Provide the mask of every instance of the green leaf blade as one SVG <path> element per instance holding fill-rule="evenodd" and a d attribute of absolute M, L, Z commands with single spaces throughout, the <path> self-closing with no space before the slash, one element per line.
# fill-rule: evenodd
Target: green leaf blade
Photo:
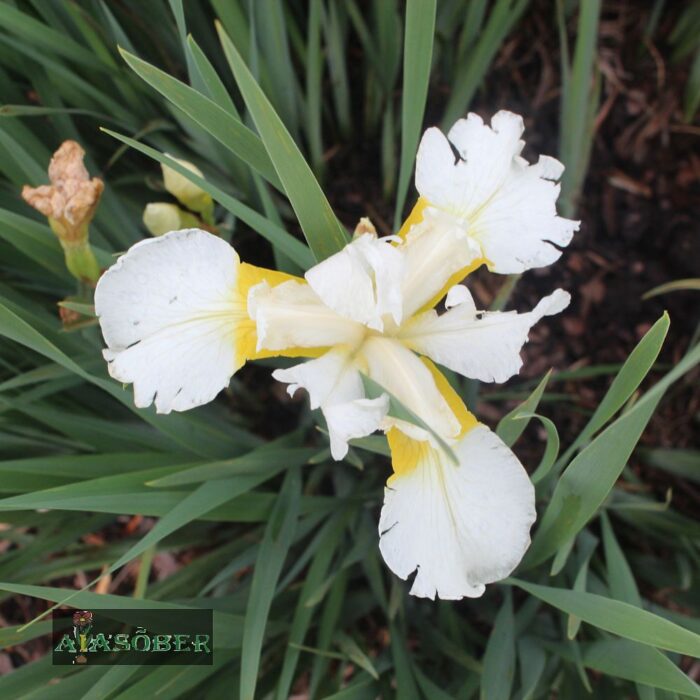
<path fill-rule="evenodd" d="M 401 160 L 395 212 L 394 228 L 398 229 L 405 202 L 424 115 L 432 62 L 434 36 L 436 13 L 436 0 L 407 0 L 404 47 L 404 61 L 401 126 Z"/>
<path fill-rule="evenodd" d="M 575 591 L 536 584 L 511 578 L 509 582 L 545 602 L 594 626 L 622 637 L 651 646 L 695 657 L 700 657 L 700 636 L 668 620 L 626 603 L 583 591 Z"/>
<path fill-rule="evenodd" d="M 341 250 L 348 242 L 347 234 L 337 219 L 319 185 L 299 149 L 262 90 L 258 85 L 232 42 L 221 25 L 217 22 L 217 30 L 225 53 L 240 89 L 270 157 L 287 194 L 311 249 L 318 262 Z"/>

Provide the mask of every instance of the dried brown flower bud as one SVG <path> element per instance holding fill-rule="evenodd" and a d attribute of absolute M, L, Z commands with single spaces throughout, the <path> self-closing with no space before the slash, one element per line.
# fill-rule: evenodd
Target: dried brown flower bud
<path fill-rule="evenodd" d="M 48 173 L 51 184 L 37 187 L 23 186 L 22 197 L 27 203 L 47 217 L 51 228 L 63 246 L 69 271 L 77 278 L 83 280 L 96 281 L 100 273 L 99 267 L 89 246 L 88 239 L 88 228 L 99 202 L 104 186 L 103 180 L 96 178 L 91 179 L 83 162 L 85 151 L 76 141 L 68 140 L 63 142 L 50 161 Z"/>
<path fill-rule="evenodd" d="M 60 239 L 68 243 L 80 240 L 87 235 L 87 226 L 93 217 L 104 187 L 102 180 L 98 178 L 91 179 L 83 163 L 85 152 L 77 142 L 67 139 L 54 154 L 48 168 L 48 172 L 51 185 L 44 185 L 34 188 L 27 186 L 23 187 L 22 196 L 26 202 L 49 218 L 53 229 Z"/>

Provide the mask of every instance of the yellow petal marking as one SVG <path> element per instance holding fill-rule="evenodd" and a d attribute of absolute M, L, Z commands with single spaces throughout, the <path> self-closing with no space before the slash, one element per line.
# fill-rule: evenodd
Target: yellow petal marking
<path fill-rule="evenodd" d="M 440 291 L 415 313 L 418 314 L 431 309 L 436 306 L 452 287 L 462 282 L 466 277 L 483 264 L 489 264 L 489 261 L 483 257 L 475 260 L 467 266 L 458 271 L 451 276 Z"/>
<path fill-rule="evenodd" d="M 457 439 L 461 439 L 465 434 L 478 425 L 478 421 L 474 415 L 470 412 L 460 397 L 450 384 L 447 379 L 431 360 L 425 357 L 421 357 L 422 361 L 431 373 L 438 389 L 452 411 L 461 425 L 462 429 Z"/>
<path fill-rule="evenodd" d="M 392 466 L 394 473 L 389 479 L 388 483 L 397 476 L 405 475 L 411 472 L 417 465 L 426 450 L 430 448 L 430 444 L 426 441 L 418 441 L 408 437 L 398 427 L 392 427 L 387 433 L 387 438 L 391 454 Z"/>
<path fill-rule="evenodd" d="M 238 367 L 242 366 L 246 361 L 279 356 L 315 358 L 320 356 L 326 352 L 328 348 L 289 347 L 282 350 L 272 351 L 265 350 L 257 351 L 257 337 L 255 321 L 247 316 L 247 300 L 249 289 L 265 280 L 272 288 L 287 281 L 295 281 L 302 284 L 307 284 L 303 278 L 282 272 L 260 267 L 246 263 L 240 263 L 238 273 L 238 293 L 246 310 L 245 317 L 238 323 L 236 333 L 236 363 Z"/>
<path fill-rule="evenodd" d="M 423 197 L 419 197 L 417 201 L 409 215 L 402 225 L 397 235 L 403 239 L 405 238 L 412 226 L 421 222 L 423 218 L 425 208 L 429 206 L 429 202 Z"/>
<path fill-rule="evenodd" d="M 418 441 L 405 435 L 399 428 L 393 427 L 386 433 L 391 453 L 392 465 L 394 473 L 390 478 L 389 483 L 396 476 L 406 475 L 415 468 L 421 460 L 427 456 L 427 452 L 434 449 L 428 441 Z M 445 377 L 428 358 L 420 358 L 432 374 L 438 389 L 459 421 L 462 429 L 458 437 L 462 438 L 465 434 L 478 425 L 478 420 L 471 414 L 462 400 Z"/>

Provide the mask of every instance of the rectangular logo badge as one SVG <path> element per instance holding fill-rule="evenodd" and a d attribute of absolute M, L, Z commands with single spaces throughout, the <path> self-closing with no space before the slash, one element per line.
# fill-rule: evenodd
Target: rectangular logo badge
<path fill-rule="evenodd" d="M 213 613 L 212 609 L 162 610 L 149 609 L 133 610 L 100 609 L 56 612 L 53 618 L 53 630 L 52 653 L 54 665 L 211 665 L 213 661 Z"/>

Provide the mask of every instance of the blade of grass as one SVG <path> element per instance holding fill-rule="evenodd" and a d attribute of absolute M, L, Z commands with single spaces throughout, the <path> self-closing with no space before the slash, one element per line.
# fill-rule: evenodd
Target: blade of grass
<path fill-rule="evenodd" d="M 256 13 L 258 36 L 261 52 L 268 68 L 270 84 L 270 93 L 281 120 L 294 138 L 298 140 L 299 120 L 297 98 L 300 92 L 295 73 L 289 45 L 287 22 L 281 0 L 258 0 L 251 6 Z"/>
<path fill-rule="evenodd" d="M 564 453 L 555 466 L 554 472 L 558 473 L 580 446 L 584 444 L 611 419 L 614 414 L 621 409 L 637 389 L 654 365 L 664 343 L 670 324 L 669 316 L 665 313 L 649 330 L 636 346 L 614 378 L 608 390 L 587 424 L 575 440 Z"/>
<path fill-rule="evenodd" d="M 560 443 L 557 429 L 554 423 L 549 419 L 543 416 L 536 414 L 521 413 L 513 420 L 528 420 L 532 418 L 536 418 L 540 421 L 546 432 L 547 440 L 544 452 L 539 464 L 531 476 L 532 483 L 536 485 L 544 479 L 549 473 L 557 458 Z"/>
<path fill-rule="evenodd" d="M 576 34 L 577 38 L 572 67 L 562 71 L 563 78 L 561 105 L 560 159 L 566 167 L 561 183 L 561 193 L 559 199 L 559 207 L 563 215 L 569 217 L 574 216 L 576 209 L 576 200 L 585 176 L 592 141 L 595 111 L 597 107 L 597 92 L 591 83 L 594 75 L 600 8 L 600 0 L 579 1 L 579 16 Z M 566 37 L 565 19 L 562 0 L 557 0 L 557 14 L 561 36 Z M 562 62 L 569 64 L 565 49 L 562 53 Z"/>
<path fill-rule="evenodd" d="M 488 69 L 506 37 L 517 23 L 528 5 L 529 0 L 496 0 L 492 8 L 487 21 L 476 44 L 463 60 L 452 87 L 449 100 L 442 121 L 443 129 L 449 129 L 456 120 L 466 115 L 473 96 L 481 84 Z"/>
<path fill-rule="evenodd" d="M 253 229 L 291 259 L 303 269 L 308 269 L 313 262 L 310 250 L 300 241 L 283 229 L 274 225 L 267 219 L 232 196 L 227 194 L 180 164 L 173 158 L 154 149 L 119 133 L 106 129 L 101 130 L 125 144 L 145 154 L 157 161 L 170 167 L 210 194 L 219 203 Z"/>
<path fill-rule="evenodd" d="M 401 159 L 394 220 L 394 227 L 397 231 L 401 221 L 424 115 L 432 62 L 436 9 L 436 0 L 408 0 L 406 7 L 404 50 L 401 128 Z"/>
<path fill-rule="evenodd" d="M 545 666 L 547 659 L 547 655 L 535 640 L 530 638 L 523 638 L 518 643 L 518 653 L 522 693 L 522 700 L 532 700 L 535 694 L 535 692 L 545 670 Z"/>
<path fill-rule="evenodd" d="M 516 664 L 515 645 L 515 629 L 511 591 L 505 590 L 505 598 L 497 615 L 486 648 L 483 659 L 483 670 L 481 681 L 480 696 L 481 700 L 509 700 L 511 696 Z"/>
<path fill-rule="evenodd" d="M 342 653 L 349 658 L 350 661 L 362 669 L 376 680 L 379 680 L 379 675 L 368 655 L 364 652 L 353 638 L 341 632 L 337 633 L 338 645 Z"/>
<path fill-rule="evenodd" d="M 507 579 L 506 582 L 516 586 L 545 602 L 598 628 L 642 644 L 696 657 L 700 657 L 700 635 L 656 615 L 626 603 L 610 599 L 596 594 L 540 585 L 516 579 Z"/>
<path fill-rule="evenodd" d="M 217 30 L 226 56 L 242 94 L 294 210 L 316 260 L 320 261 L 342 249 L 348 241 L 346 232 L 335 216 L 327 200 L 306 161 L 267 98 L 255 81 L 240 55 L 221 25 L 217 22 Z"/>
<path fill-rule="evenodd" d="M 603 542 L 604 546 L 608 581 L 610 592 L 613 598 L 641 607 L 642 603 L 634 577 L 625 556 L 616 539 L 606 512 L 601 514 Z"/>
<path fill-rule="evenodd" d="M 413 674 L 411 658 L 407 649 L 404 636 L 394 621 L 390 626 L 390 647 L 394 665 L 394 675 L 396 686 L 397 697 L 408 700 L 419 700 L 420 696 L 416 682 Z"/>
<path fill-rule="evenodd" d="M 253 475 L 265 468 L 269 468 L 279 463 L 289 467 L 300 466 L 307 462 L 316 452 L 316 448 L 288 447 L 276 447 L 273 443 L 268 443 L 251 452 L 236 458 L 192 467 L 164 477 L 146 483 L 151 486 L 160 488 L 178 486 L 212 480 L 226 478 L 236 475 Z"/>
<path fill-rule="evenodd" d="M 645 462 L 651 466 L 665 471 L 696 483 L 700 483 L 700 450 L 663 448 L 657 448 L 653 449 L 645 449 L 641 454 Z"/>
<path fill-rule="evenodd" d="M 279 179 L 261 140 L 236 117 L 235 113 L 226 111 L 215 102 L 187 85 L 121 48 L 120 53 L 129 67 L 138 75 L 173 104 L 180 109 L 223 145 L 276 187 L 281 188 Z"/>
<path fill-rule="evenodd" d="M 309 12 L 307 32 L 308 38 L 306 64 L 306 129 L 312 166 L 317 176 L 322 179 L 324 163 L 323 156 L 322 115 L 322 78 L 324 61 L 321 51 L 321 22 L 322 4 L 321 0 L 311 0 Z"/>
<path fill-rule="evenodd" d="M 202 433 L 195 428 L 192 422 L 183 417 L 169 417 L 164 420 L 147 411 L 136 410 L 130 396 L 113 381 L 97 377 L 89 373 L 38 332 L 28 323 L 15 314 L 0 299 L 0 334 L 43 355 L 111 395 L 141 418 L 152 425 L 175 443 L 192 452 L 205 456 L 208 451 L 207 446 L 202 445 Z"/>
<path fill-rule="evenodd" d="M 340 14 L 345 15 L 346 9 L 343 4 L 332 2 L 327 6 L 322 6 L 322 15 L 329 73 L 332 93 L 340 134 L 346 139 L 352 132 L 352 122 L 349 80 L 347 72 L 346 60 L 347 44 L 346 38 L 347 34 L 346 27 Z"/>
<path fill-rule="evenodd" d="M 346 599 L 349 571 L 346 569 L 339 572 L 334 579 L 327 596 L 318 626 L 317 643 L 319 649 L 326 652 L 330 649 L 332 638 L 339 626 L 340 616 Z M 311 697 L 317 697 L 319 685 L 327 678 L 329 661 L 327 657 L 318 654 L 313 661 L 309 683 L 309 693 Z"/>
<path fill-rule="evenodd" d="M 319 536 L 316 540 L 316 550 L 301 590 L 287 639 L 287 648 L 282 663 L 275 694 L 276 700 L 287 700 L 300 654 L 298 646 L 302 645 L 312 618 L 313 608 L 306 605 L 308 598 L 318 587 L 326 577 L 333 556 L 340 543 L 342 533 L 351 514 L 348 509 L 344 508 L 335 514 L 324 526 Z"/>
<path fill-rule="evenodd" d="M 534 415 L 551 376 L 552 370 L 549 370 L 525 401 L 507 414 L 499 421 L 496 432 L 501 439 L 510 447 L 517 441 L 527 427 L 529 419 L 522 419 L 527 415 Z"/>
<path fill-rule="evenodd" d="M 16 34 L 29 44 L 45 52 L 76 62 L 93 71 L 113 73 L 115 68 L 96 58 L 93 52 L 77 42 L 70 36 L 5 3 L 0 8 L 0 22 L 5 30 Z"/>
<path fill-rule="evenodd" d="M 679 291 L 700 291 L 700 278 L 690 278 L 677 280 L 654 287 L 654 288 L 642 295 L 642 299 L 647 299 L 670 292 Z"/>
<path fill-rule="evenodd" d="M 70 592 L 51 608 L 34 619 L 39 620 L 57 608 L 73 600 L 78 594 L 86 591 L 105 576 L 112 573 L 159 542 L 168 535 L 217 507 L 250 490 L 250 480 L 234 478 L 202 484 L 183 498 L 176 506 L 160 519 L 154 527 L 122 556 L 98 576 L 77 591 Z M 270 476 L 266 473 L 257 479 L 258 484 Z"/>
<path fill-rule="evenodd" d="M 574 580 L 573 591 L 585 591 L 587 587 L 589 566 L 590 560 L 597 546 L 598 542 L 597 538 L 589 535 L 587 531 L 582 534 L 581 540 L 583 541 L 579 544 L 579 559 L 580 563 L 578 571 Z M 581 625 L 581 619 L 573 615 L 569 615 L 567 622 L 567 629 L 566 633 L 569 640 L 573 640 L 577 635 Z M 585 539 L 582 535 L 588 535 Z"/>
<path fill-rule="evenodd" d="M 301 480 L 298 466 L 288 472 L 278 498 L 267 525 L 255 566 L 244 626 L 241 661 L 240 694 L 242 700 L 254 700 L 265 628 L 279 577 L 290 546 L 294 537 L 299 510 L 301 491 Z"/>
<path fill-rule="evenodd" d="M 685 90 L 683 105 L 684 120 L 688 123 L 692 122 L 700 106 L 700 49 L 695 54 L 691 67 Z"/>
<path fill-rule="evenodd" d="M 616 539 L 609 519 L 606 513 L 602 513 L 601 517 L 603 542 L 609 590 L 613 598 L 629 603 L 638 607 L 642 607 L 642 601 L 633 575 L 625 556 Z M 636 685 L 640 700 L 655 700 L 655 692 L 641 681 Z M 610 673 L 617 676 L 626 677 L 625 672 L 619 673 L 627 665 L 623 662 L 622 664 L 615 664 L 615 669 L 612 673 L 598 666 L 597 670 Z M 636 660 L 640 656 L 646 655 L 646 650 L 632 649 L 630 656 Z M 665 656 L 657 651 L 657 655 L 663 657 L 663 662 L 654 657 L 653 662 L 662 664 L 663 668 L 668 663 Z M 654 664 L 646 660 L 645 665 L 652 669 Z M 588 663 L 593 667 L 593 659 L 589 656 Z M 659 671 L 653 674 L 658 682 Z M 637 680 L 638 676 L 634 677 L 629 680 Z M 612 657 L 618 649 L 617 647 L 613 652 Z M 627 674 L 631 673 L 628 669 Z"/>
<path fill-rule="evenodd" d="M 233 115 L 237 120 L 241 121 L 239 113 L 228 91 L 204 52 L 191 35 L 187 36 L 187 49 L 192 58 L 194 66 L 200 78 L 203 88 L 211 99 L 215 102 L 225 111 Z"/>
<path fill-rule="evenodd" d="M 107 669 L 102 676 L 93 683 L 87 693 L 82 696 L 82 700 L 105 700 L 106 698 L 113 697 L 113 693 L 123 687 L 129 680 L 139 670 L 139 666 L 125 666 L 119 665 Z"/>
<path fill-rule="evenodd" d="M 656 649 L 632 641 L 631 640 L 602 640 L 583 646 L 582 662 L 587 667 L 610 676 L 681 694 L 685 697 L 700 698 L 700 688 L 670 660 Z M 638 687 L 639 699 L 643 699 L 642 690 Z"/>

